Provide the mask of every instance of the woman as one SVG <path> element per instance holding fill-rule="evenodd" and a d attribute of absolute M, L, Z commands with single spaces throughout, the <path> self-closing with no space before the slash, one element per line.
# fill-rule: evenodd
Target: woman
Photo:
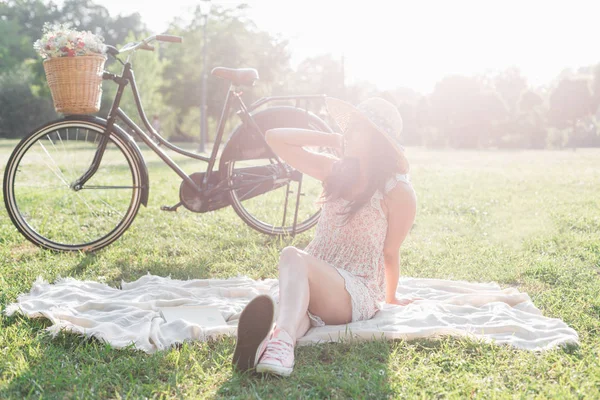
<path fill-rule="evenodd" d="M 294 168 L 323 182 L 322 211 L 314 238 L 304 250 L 286 246 L 281 253 L 279 264 L 279 314 L 274 331 L 272 327 L 274 304 L 269 296 L 258 296 L 247 305 L 239 319 L 238 338 L 233 363 L 240 371 L 255 367 L 256 371 L 288 376 L 293 370 L 295 341 L 306 333 L 311 326 L 335 325 L 373 318 L 381 302 L 404 305 L 411 301 L 395 298 L 399 275 L 399 249 L 414 221 L 416 209 L 416 197 L 408 178 L 408 164 L 398 140 L 402 127 L 402 119 L 396 107 L 384 99 L 372 97 L 356 107 L 337 99 L 327 97 L 327 106 L 330 114 L 342 130 L 343 135 L 299 129 L 274 129 L 266 132 L 266 140 L 276 154 Z M 306 151 L 303 146 L 318 146 L 339 148 L 343 154 L 341 159 Z"/>

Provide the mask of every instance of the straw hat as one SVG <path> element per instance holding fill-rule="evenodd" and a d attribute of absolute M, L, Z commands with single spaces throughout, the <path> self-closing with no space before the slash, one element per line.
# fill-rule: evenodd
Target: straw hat
<path fill-rule="evenodd" d="M 362 102 L 356 107 L 346 102 L 336 98 L 331 97 L 327 97 L 326 102 L 329 113 L 340 128 L 344 133 L 354 117 L 362 118 L 370 123 L 392 146 L 396 152 L 398 157 L 398 168 L 400 173 L 407 173 L 409 169 L 409 164 L 404 153 L 404 148 L 399 141 L 403 126 L 402 118 L 396 106 L 382 98 L 376 97 L 370 98 Z"/>

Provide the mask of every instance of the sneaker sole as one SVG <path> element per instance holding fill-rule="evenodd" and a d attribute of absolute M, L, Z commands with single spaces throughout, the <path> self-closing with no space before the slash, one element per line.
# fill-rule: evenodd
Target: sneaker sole
<path fill-rule="evenodd" d="M 233 365 L 239 371 L 245 371 L 254 368 L 257 349 L 261 343 L 266 337 L 270 331 L 273 323 L 274 311 L 274 304 L 272 299 L 266 295 L 259 295 L 249 302 L 242 312 L 239 320 L 236 346 L 233 357 Z"/>
<path fill-rule="evenodd" d="M 268 373 L 286 377 L 290 376 L 293 370 L 293 367 L 291 368 L 270 365 L 268 364 L 261 364 L 259 363 L 256 367 L 256 372 L 259 373 Z"/>

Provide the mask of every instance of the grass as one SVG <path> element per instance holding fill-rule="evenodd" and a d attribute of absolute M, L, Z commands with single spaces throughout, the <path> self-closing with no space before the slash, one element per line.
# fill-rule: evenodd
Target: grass
<path fill-rule="evenodd" d="M 600 150 L 554 151 L 442 151 L 410 149 L 413 182 L 418 195 L 418 213 L 415 225 L 401 252 L 402 275 L 499 282 L 503 286 L 514 286 L 528 293 L 545 315 L 562 319 L 579 333 L 582 346 L 537 353 L 459 339 L 329 344 L 298 348 L 295 373 L 289 379 L 267 378 L 231 372 L 230 361 L 234 346 L 234 339 L 186 344 L 181 348 L 150 355 L 132 349 L 116 350 L 96 340 L 63 333 L 52 339 L 45 331 L 48 321 L 0 315 L 0 398 L 416 398 L 600 398 Z M 115 285 L 149 273 L 181 279 L 237 276 L 243 274 L 255 278 L 276 277 L 278 253 L 286 245 L 306 246 L 313 230 L 283 243 L 250 230 L 230 208 L 204 214 L 160 212 L 159 205 L 177 203 L 180 179 L 146 153 L 150 168 L 151 186 L 149 208 L 142 208 L 130 230 L 114 244 L 95 254 L 63 254 L 40 250 L 23 239 L 0 209 L 0 309 L 13 302 L 20 293 L 29 291 L 37 275 L 51 281 L 60 276 L 99 280 Z M 0 142 L 0 168 L 4 168 L 14 142 Z M 184 165 L 187 172 L 204 167 L 193 162 Z"/>

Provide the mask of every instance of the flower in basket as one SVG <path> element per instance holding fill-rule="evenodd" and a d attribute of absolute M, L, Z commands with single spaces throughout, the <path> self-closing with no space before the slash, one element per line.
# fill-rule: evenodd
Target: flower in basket
<path fill-rule="evenodd" d="M 101 103 L 103 70 L 106 59 L 106 47 L 103 42 L 103 38 L 88 31 L 78 31 L 61 24 L 52 24 L 45 23 L 42 37 L 34 43 L 34 48 L 44 59 L 43 64 L 46 76 L 56 111 L 65 114 L 86 114 L 98 112 Z"/>
<path fill-rule="evenodd" d="M 77 31 L 63 24 L 53 24 L 45 23 L 43 29 L 43 35 L 39 40 L 35 41 L 33 47 L 43 59 L 49 59 L 61 57 L 69 57 L 99 55 L 105 55 L 106 49 L 103 38 L 89 31 Z"/>

